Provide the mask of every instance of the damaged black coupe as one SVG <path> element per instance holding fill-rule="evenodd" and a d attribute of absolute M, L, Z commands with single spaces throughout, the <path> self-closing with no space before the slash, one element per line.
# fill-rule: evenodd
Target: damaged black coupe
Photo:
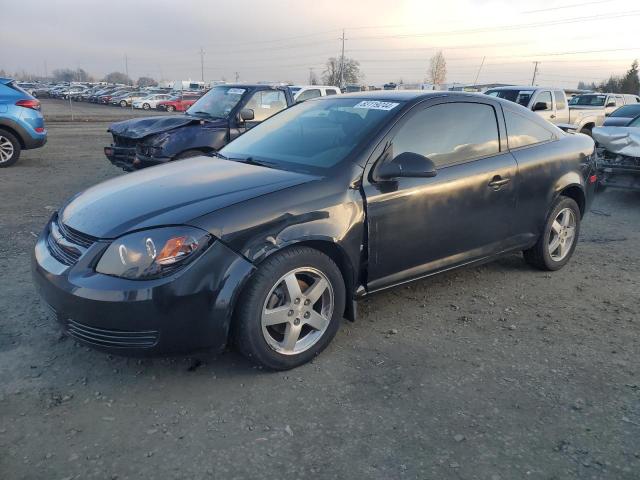
<path fill-rule="evenodd" d="M 130 171 L 175 160 L 216 152 L 239 135 L 292 104 L 293 100 L 289 88 L 264 85 L 241 85 L 217 85 L 194 104 L 182 115 L 170 115 L 128 120 L 112 124 L 108 130 L 113 135 L 113 144 L 104 148 L 104 153 L 112 163 L 126 171 Z"/>
<path fill-rule="evenodd" d="M 457 267 L 488 261 L 508 252 L 524 252 L 525 261 L 544 270 L 558 270 L 568 262 L 576 246 L 582 217 L 588 209 L 595 188 L 594 141 L 584 134 L 567 134 L 520 105 L 484 95 L 432 92 L 391 91 L 358 93 L 313 99 L 289 108 L 234 140 L 212 157 L 192 158 L 108 180 L 73 197 L 50 219 L 34 246 L 33 275 L 41 295 L 62 327 L 78 341 L 111 352 L 143 354 L 223 348 L 231 338 L 242 353 L 271 369 L 288 369 L 309 361 L 331 342 L 343 317 L 355 319 L 355 301 L 378 291 Z"/>

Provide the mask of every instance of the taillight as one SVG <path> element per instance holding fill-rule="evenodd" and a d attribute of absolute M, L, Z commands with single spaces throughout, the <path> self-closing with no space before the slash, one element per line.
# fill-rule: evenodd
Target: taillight
<path fill-rule="evenodd" d="M 40 103 L 38 100 L 34 99 L 27 99 L 23 100 L 20 100 L 15 103 L 16 106 L 19 106 L 36 110 L 40 110 Z"/>
<path fill-rule="evenodd" d="M 36 127 L 34 130 L 38 133 L 44 133 L 45 129 L 44 127 Z"/>
<path fill-rule="evenodd" d="M 590 184 L 591 183 L 595 183 L 597 180 L 597 176 L 595 175 L 591 175 L 588 180 Z"/>

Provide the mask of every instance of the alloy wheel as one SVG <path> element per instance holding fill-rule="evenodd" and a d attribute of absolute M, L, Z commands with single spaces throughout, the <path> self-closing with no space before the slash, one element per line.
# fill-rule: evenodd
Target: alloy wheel
<path fill-rule="evenodd" d="M 302 267 L 291 271 L 284 275 L 274 284 L 266 298 L 262 311 L 261 322 L 264 339 L 271 348 L 284 355 L 295 355 L 306 351 L 319 341 L 329 326 L 334 310 L 334 293 L 332 285 L 325 274 L 313 267 Z"/>
<path fill-rule="evenodd" d="M 575 214 L 573 210 L 569 208 L 564 208 L 559 212 L 551 226 L 551 230 L 549 238 L 548 249 L 549 254 L 554 261 L 561 261 L 567 256 L 571 249 L 575 240 L 576 224 L 577 224 Z"/>
<path fill-rule="evenodd" d="M 10 161 L 14 154 L 14 147 L 11 141 L 7 137 L 0 136 L 0 163 L 4 163 Z"/>

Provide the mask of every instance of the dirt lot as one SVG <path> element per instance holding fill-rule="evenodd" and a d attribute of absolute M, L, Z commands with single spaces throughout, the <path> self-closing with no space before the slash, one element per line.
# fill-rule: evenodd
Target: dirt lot
<path fill-rule="evenodd" d="M 49 122 L 59 122 L 74 121 L 111 122 L 134 117 L 142 117 L 156 115 L 164 115 L 171 114 L 164 111 L 149 110 L 147 111 L 141 109 L 123 108 L 118 106 L 102 105 L 84 102 L 71 102 L 60 99 L 40 99 L 43 113 Z"/>
<path fill-rule="evenodd" d="M 44 149 L 26 152 L 15 167 L 0 171 L 0 273 L 2 280 L 0 335 L 0 479 L 138 479 L 333 478 L 402 479 L 638 479 L 640 465 L 640 193 L 610 190 L 599 195 L 585 221 L 576 255 L 564 270 L 552 274 L 531 270 L 516 254 L 482 267 L 459 270 L 380 294 L 361 303 L 358 322 L 345 324 L 329 348 L 311 364 L 283 374 L 258 370 L 233 351 L 220 355 L 139 360 L 114 357 L 88 349 L 63 336 L 45 317 L 31 282 L 29 259 L 35 236 L 50 215 L 69 195 L 97 182 L 123 173 L 107 163 L 100 150 L 108 142 L 107 123 L 49 123 L 49 142 Z"/>

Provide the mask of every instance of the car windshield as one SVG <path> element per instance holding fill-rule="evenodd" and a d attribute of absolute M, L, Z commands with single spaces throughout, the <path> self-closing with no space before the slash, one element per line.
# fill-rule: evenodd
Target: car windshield
<path fill-rule="evenodd" d="M 570 105 L 579 106 L 605 106 L 606 95 L 579 95 L 572 98 L 569 103 Z"/>
<path fill-rule="evenodd" d="M 402 108 L 403 102 L 329 97 L 330 99 L 308 101 L 284 110 L 245 133 L 222 149 L 220 153 L 226 157 L 247 162 L 262 163 L 275 168 L 321 174 L 346 159 L 362 141 L 369 138 L 383 123 Z"/>
<path fill-rule="evenodd" d="M 207 115 L 216 118 L 226 118 L 231 111 L 240 101 L 247 89 L 238 87 L 218 86 L 213 88 L 206 94 L 200 98 L 187 110 L 187 114 Z"/>
<path fill-rule="evenodd" d="M 627 105 L 619 108 L 610 114 L 610 117 L 618 117 L 633 118 L 640 115 L 640 104 L 635 104 L 633 105 Z"/>
<path fill-rule="evenodd" d="M 517 103 L 523 106 L 528 106 L 530 100 L 533 94 L 533 90 L 507 89 L 509 90 L 490 90 L 486 92 L 486 94 L 492 96 L 504 99 L 512 102 Z"/>

